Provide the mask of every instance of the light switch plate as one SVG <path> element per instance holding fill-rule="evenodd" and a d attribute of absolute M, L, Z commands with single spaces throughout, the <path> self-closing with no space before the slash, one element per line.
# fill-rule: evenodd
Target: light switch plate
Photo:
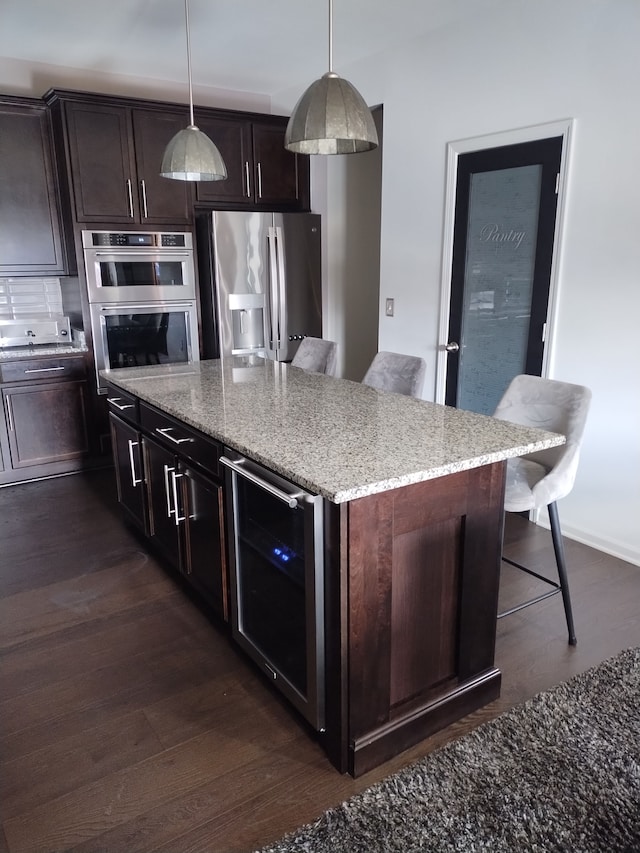
<path fill-rule="evenodd" d="M 385 315 L 389 317 L 394 316 L 394 298 L 386 298 L 385 307 Z"/>

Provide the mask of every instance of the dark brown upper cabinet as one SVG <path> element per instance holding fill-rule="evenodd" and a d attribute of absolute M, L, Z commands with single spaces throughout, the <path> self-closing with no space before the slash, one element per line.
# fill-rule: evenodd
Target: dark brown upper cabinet
<path fill-rule="evenodd" d="M 226 180 L 196 183 L 196 198 L 198 203 L 249 208 L 271 208 L 293 210 L 310 210 L 309 175 L 309 157 L 288 152 L 284 147 L 284 136 L 288 119 L 280 116 L 249 116 L 236 118 L 226 117 L 212 110 L 198 109 L 195 113 L 196 124 L 217 146 L 225 163 L 228 175 Z"/>
<path fill-rule="evenodd" d="M 54 169 L 49 114 L 41 101 L 0 95 L 0 276 L 22 276 L 60 274 L 68 272 L 66 247 Z"/>
<path fill-rule="evenodd" d="M 193 194 L 190 183 L 159 177 L 163 151 L 171 138 L 188 124 L 188 110 L 174 109 L 155 103 L 146 107 L 128 99 L 118 99 L 53 90 L 44 95 L 53 112 L 56 132 L 62 136 L 75 221 L 116 224 L 187 225 L 192 221 Z"/>

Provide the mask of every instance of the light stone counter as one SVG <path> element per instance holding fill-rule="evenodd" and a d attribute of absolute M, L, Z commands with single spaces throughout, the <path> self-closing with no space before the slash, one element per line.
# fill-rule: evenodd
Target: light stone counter
<path fill-rule="evenodd" d="M 356 382 L 307 373 L 298 368 L 254 357 L 204 361 L 197 364 L 118 369 L 102 374 L 109 381 L 301 485 L 335 503 L 339 503 L 565 443 L 563 435 L 522 427 L 484 416 L 396 394 L 380 392 Z"/>
<path fill-rule="evenodd" d="M 87 346 L 79 343 L 65 343 L 43 344 L 0 348 L 0 361 L 13 361 L 23 359 L 65 355 L 70 354 L 81 354 L 87 352 Z"/>

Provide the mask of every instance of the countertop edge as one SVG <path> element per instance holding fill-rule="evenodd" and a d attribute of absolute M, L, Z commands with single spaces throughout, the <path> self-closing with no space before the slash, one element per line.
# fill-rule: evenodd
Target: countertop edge
<path fill-rule="evenodd" d="M 250 447 L 240 439 L 193 417 L 186 411 L 179 410 L 166 401 L 159 401 L 153 393 L 145 391 L 144 383 L 134 377 L 114 376 L 110 373 L 104 373 L 104 378 L 113 385 L 137 397 L 142 401 L 179 420 L 225 446 L 252 459 L 313 493 L 321 496 L 332 503 L 339 504 L 413 484 L 430 480 L 562 445 L 566 440 L 564 435 L 543 430 L 537 431 L 545 434 L 545 438 L 523 444 L 519 443 L 506 448 L 489 448 L 487 452 L 460 458 L 448 463 L 441 463 L 428 467 L 417 467 L 412 471 L 381 479 L 362 477 L 362 485 L 331 488 L 321 482 L 322 478 L 311 479 L 288 463 L 277 460 L 275 451 L 267 453 L 255 447 Z M 513 424 L 514 428 L 522 429 L 521 425 Z"/>

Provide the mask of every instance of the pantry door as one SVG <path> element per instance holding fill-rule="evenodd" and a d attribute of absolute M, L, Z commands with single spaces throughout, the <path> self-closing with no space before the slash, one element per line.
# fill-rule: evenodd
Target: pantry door
<path fill-rule="evenodd" d="M 511 379 L 520 372 L 541 376 L 552 266 L 563 136 L 464 153 L 457 158 L 456 188 L 446 368 L 446 404 L 491 415 Z"/>

